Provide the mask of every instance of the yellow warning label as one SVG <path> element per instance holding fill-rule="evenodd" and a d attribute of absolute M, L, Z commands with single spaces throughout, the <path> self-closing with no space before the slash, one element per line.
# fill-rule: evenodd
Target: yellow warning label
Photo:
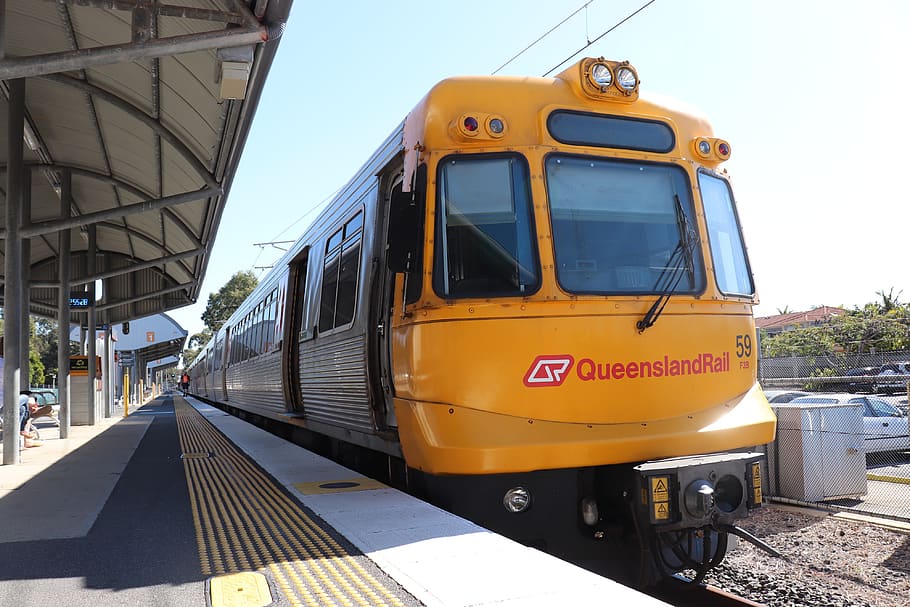
<path fill-rule="evenodd" d="M 652 517 L 656 520 L 668 520 L 670 515 L 668 503 L 665 502 L 661 503 L 654 503 L 654 517 Z"/>
<path fill-rule="evenodd" d="M 760 465 L 756 464 L 753 464 L 752 469 L 752 477 L 753 487 L 760 488 L 762 484 L 761 477 L 761 472 Z"/>
<path fill-rule="evenodd" d="M 762 503 L 762 490 L 760 486 L 754 489 L 754 504 L 758 504 Z"/>
<path fill-rule="evenodd" d="M 651 502 L 669 502 L 669 477 L 665 476 L 661 476 L 659 477 L 650 477 L 650 486 Z"/>

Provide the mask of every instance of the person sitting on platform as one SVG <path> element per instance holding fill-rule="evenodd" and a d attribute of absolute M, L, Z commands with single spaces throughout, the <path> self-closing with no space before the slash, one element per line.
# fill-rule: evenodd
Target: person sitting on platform
<path fill-rule="evenodd" d="M 27 391 L 23 391 L 20 394 L 19 406 L 20 404 L 20 434 L 23 438 L 25 448 L 37 447 L 42 445 L 41 441 L 37 440 L 36 433 L 33 429 L 31 423 L 32 419 L 48 415 L 52 412 L 52 405 L 46 405 L 39 407 L 36 398 Z"/>

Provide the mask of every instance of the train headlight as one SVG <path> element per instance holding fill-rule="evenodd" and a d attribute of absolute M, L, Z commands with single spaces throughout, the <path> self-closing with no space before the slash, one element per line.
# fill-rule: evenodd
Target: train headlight
<path fill-rule="evenodd" d="M 582 518 L 585 524 L 591 526 L 596 525 L 599 520 L 599 512 L 597 503 L 595 499 L 590 497 L 582 498 L 581 505 L 581 510 Z"/>
<path fill-rule="evenodd" d="M 599 62 L 592 65 L 590 72 L 590 79 L 594 85 L 604 90 L 613 84 L 613 74 L 608 65 Z"/>
<path fill-rule="evenodd" d="M 556 77 L 567 82 L 577 91 L 593 99 L 604 101 L 631 103 L 638 99 L 639 87 L 640 82 L 636 70 L 626 61 L 613 61 L 601 58 L 586 58 Z"/>
<path fill-rule="evenodd" d="M 526 488 L 518 486 L 510 489 L 504 494 L 503 501 L 503 505 L 508 512 L 513 513 L 518 513 L 523 512 L 529 509 L 531 505 L 531 494 Z"/>
<path fill-rule="evenodd" d="M 727 513 L 736 511 L 743 502 L 744 494 L 744 490 L 743 483 L 736 477 L 732 475 L 725 475 L 718 480 L 715 487 L 715 503 L 718 509 Z"/>
<path fill-rule="evenodd" d="M 684 494 L 685 507 L 690 516 L 697 518 L 704 518 L 713 509 L 715 501 L 715 487 L 708 481 L 701 478 L 690 483 L 687 487 Z"/>
<path fill-rule="evenodd" d="M 638 76 L 634 69 L 630 66 L 623 66 L 618 69 L 616 73 L 616 85 L 627 94 L 631 94 L 638 86 Z"/>

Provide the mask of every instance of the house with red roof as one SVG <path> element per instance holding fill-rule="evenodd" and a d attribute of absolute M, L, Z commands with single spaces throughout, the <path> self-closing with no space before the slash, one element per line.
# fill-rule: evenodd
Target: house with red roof
<path fill-rule="evenodd" d="M 792 329 L 822 325 L 834 318 L 845 315 L 847 311 L 842 308 L 827 306 L 820 306 L 807 311 L 793 312 L 771 316 L 755 318 L 756 327 L 760 330 L 764 330 L 767 335 L 775 335 Z"/>

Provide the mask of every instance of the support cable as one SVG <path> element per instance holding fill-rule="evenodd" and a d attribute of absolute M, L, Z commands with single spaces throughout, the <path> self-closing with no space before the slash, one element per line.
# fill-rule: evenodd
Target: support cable
<path fill-rule="evenodd" d="M 494 75 L 511 63 L 513 61 L 564 24 L 582 10 L 587 8 L 595 0 L 590 0 L 577 9 L 560 22 L 515 55 L 498 68 L 490 74 Z"/>
<path fill-rule="evenodd" d="M 544 78 L 569 61 L 574 57 L 610 33 L 655 2 L 657 0 L 650 0 L 616 24 L 604 32 L 592 41 L 588 41 L 588 43 L 570 55 L 564 60 L 543 74 Z"/>

